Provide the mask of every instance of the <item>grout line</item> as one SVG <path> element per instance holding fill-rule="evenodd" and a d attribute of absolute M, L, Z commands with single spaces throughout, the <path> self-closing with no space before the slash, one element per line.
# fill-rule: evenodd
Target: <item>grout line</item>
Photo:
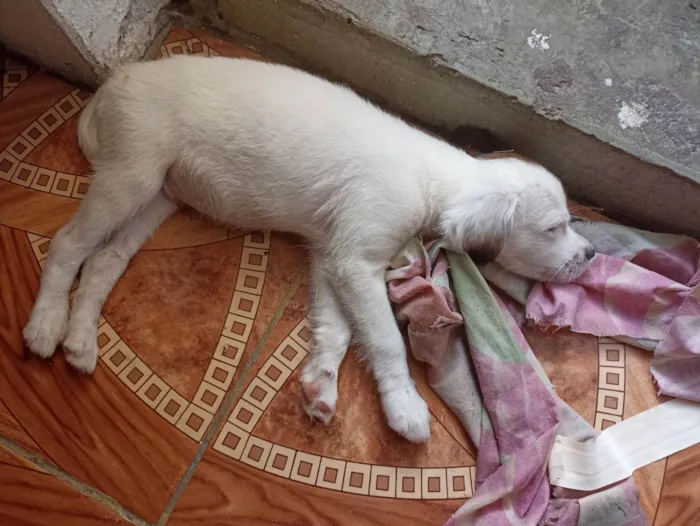
<path fill-rule="evenodd" d="M 149 523 L 137 515 L 125 508 L 112 497 L 80 480 L 72 475 L 64 471 L 60 468 L 40 455 L 24 448 L 4 436 L 0 435 L 0 446 L 2 446 L 59 480 L 67 484 L 80 493 L 104 506 L 112 511 L 119 516 L 138 526 L 149 526 Z"/>
<path fill-rule="evenodd" d="M 303 273 L 299 273 L 294 279 L 282 300 L 280 307 L 276 311 L 268 324 L 258 344 L 243 367 L 234 387 L 226 395 L 215 415 L 205 435 L 201 441 L 198 449 L 190 465 L 177 486 L 157 523 L 158 526 L 164 526 L 168 521 L 179 499 L 188 485 L 209 446 L 219 432 L 227 414 L 238 396 L 246 385 L 246 381 L 251 370 L 266 344 L 274 328 L 302 283 Z"/>

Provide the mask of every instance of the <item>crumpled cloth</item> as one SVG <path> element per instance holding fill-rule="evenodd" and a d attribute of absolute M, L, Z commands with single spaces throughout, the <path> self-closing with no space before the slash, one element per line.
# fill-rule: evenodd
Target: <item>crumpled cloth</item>
<path fill-rule="evenodd" d="M 526 306 L 525 318 L 541 326 L 570 327 L 572 331 L 611 337 L 654 352 L 651 371 L 661 394 L 700 402 L 700 276 L 700 243 L 686 236 L 653 233 L 608 223 L 582 222 L 575 225 L 576 230 L 591 242 L 598 253 L 583 276 L 571 284 L 535 284 L 491 265 L 483 269 L 484 275 L 493 277 L 498 286 Z"/>
<path fill-rule="evenodd" d="M 406 324 L 410 348 L 417 359 L 427 363 L 429 384 L 461 420 L 478 449 L 475 495 L 450 518 L 446 526 L 477 525 L 495 526 L 508 525 L 648 525 L 639 503 L 639 492 L 631 478 L 596 492 L 584 493 L 550 487 L 547 475 L 548 459 L 556 434 L 582 441 L 595 440 L 597 432 L 558 397 L 520 330 L 519 322 L 526 319 L 545 326 L 569 326 L 575 331 L 613 337 L 656 351 L 651 370 L 663 393 L 698 401 L 700 362 L 699 310 L 697 289 L 700 248 L 694 240 L 679 236 L 652 234 L 607 223 L 577 223 L 577 230 L 592 242 L 598 253 L 585 274 L 574 283 L 563 285 L 533 283 L 490 264 L 479 270 L 467 256 L 442 250 L 439 244 L 412 239 L 396 258 L 387 274 L 389 297 L 396 306 L 397 320 Z M 484 280 L 484 276 L 507 296 L 498 297 Z M 525 304 L 525 316 L 521 315 L 517 303 Z"/>

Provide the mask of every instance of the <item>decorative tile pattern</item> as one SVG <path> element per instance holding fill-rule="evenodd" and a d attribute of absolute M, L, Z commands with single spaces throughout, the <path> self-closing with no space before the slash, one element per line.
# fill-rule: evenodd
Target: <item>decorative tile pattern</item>
<path fill-rule="evenodd" d="M 194 404 L 189 404 L 177 422 L 176 427 L 196 441 L 199 442 L 202 438 L 213 418 L 212 414 Z"/>
<path fill-rule="evenodd" d="M 320 469 L 321 457 L 316 455 L 310 454 L 305 452 L 297 451 L 295 456 L 294 461 L 290 475 L 290 479 L 311 485 L 315 485 L 319 469 Z"/>
<path fill-rule="evenodd" d="M 250 435 L 246 432 L 230 423 L 226 422 L 224 425 L 213 446 L 214 449 L 234 459 L 239 460 L 242 455 L 248 439 Z"/>
<path fill-rule="evenodd" d="M 422 477 L 422 494 L 424 499 L 444 499 L 448 498 L 447 481 L 446 468 L 431 468 L 427 469 L 423 468 L 421 473 Z"/>
<path fill-rule="evenodd" d="M 267 463 L 265 467 L 265 471 L 281 476 L 285 478 L 289 478 L 294 464 L 294 460 L 295 450 L 275 444 L 273 444 Z"/>
<path fill-rule="evenodd" d="M 0 179 L 4 180 L 39 191 L 70 198 L 81 199 L 85 196 L 89 185 L 89 178 L 73 174 L 59 173 L 51 169 L 26 163 L 20 164 L 16 161 L 22 161 L 37 147 L 41 144 L 66 121 L 79 113 L 89 100 L 91 95 L 81 90 L 76 89 L 64 97 L 47 110 L 38 118 L 27 126 L 0 154 Z M 7 89 L 5 84 L 3 90 Z"/>
<path fill-rule="evenodd" d="M 345 472 L 342 490 L 345 492 L 365 495 L 369 494 L 371 479 L 371 465 L 351 462 L 347 462 L 345 468 Z"/>
<path fill-rule="evenodd" d="M 447 471 L 442 468 L 403 468 L 352 462 L 317 455 L 293 449 L 255 437 L 255 426 L 270 403 L 305 357 L 310 340 L 310 321 L 304 317 L 278 346 L 248 385 L 229 416 L 228 421 L 216 439 L 214 449 L 230 457 L 278 476 L 335 491 L 379 497 L 418 499 L 462 499 L 473 494 L 469 467 L 450 468 L 453 473 L 453 479 L 448 480 Z M 249 442 L 244 451 L 239 444 L 243 439 Z M 263 457 L 267 458 L 262 468 Z"/>
<path fill-rule="evenodd" d="M 243 462 L 259 469 L 264 469 L 272 447 L 272 443 L 254 436 L 250 436 L 246 444 L 240 459 Z"/>
<path fill-rule="evenodd" d="M 295 370 L 298 366 L 308 354 L 305 348 L 298 343 L 291 337 L 287 337 L 278 347 L 274 352 L 273 355 L 278 361 L 286 366 L 291 370 Z"/>
<path fill-rule="evenodd" d="M 34 180 L 38 169 L 38 167 L 22 162 L 17 168 L 11 180 L 14 183 L 26 187 L 30 187 Z"/>
<path fill-rule="evenodd" d="M 230 386 L 235 374 L 236 368 L 228 363 L 216 359 L 212 359 L 204 376 L 204 380 L 210 384 L 226 391 Z"/>
<path fill-rule="evenodd" d="M 422 490 L 422 478 L 421 469 L 417 468 L 397 468 L 396 494 L 397 498 L 421 499 Z"/>
<path fill-rule="evenodd" d="M 0 93 L 0 98 L 4 99 L 8 96 L 30 76 L 30 72 L 26 65 L 8 58 L 6 58 L 4 62 L 4 67 L 0 67 L 0 71 L 4 72 L 2 76 L 2 90 Z"/>
<path fill-rule="evenodd" d="M 396 495 L 396 468 L 394 467 L 373 465 L 371 471 L 370 487 L 369 494 L 373 496 L 394 498 Z"/>
<path fill-rule="evenodd" d="M 346 461 L 323 457 L 321 459 L 316 485 L 320 487 L 341 491 L 343 486 Z"/>
<path fill-rule="evenodd" d="M 465 499 L 471 497 L 473 493 L 473 487 L 471 477 L 470 468 L 464 467 L 460 467 L 458 468 L 447 468 L 446 472 L 447 492 L 447 498 L 454 499 Z"/>
<path fill-rule="evenodd" d="M 212 414 L 214 414 L 223 400 L 225 394 L 224 390 L 214 386 L 205 381 L 203 381 L 200 385 L 194 397 L 193 403 Z"/>
<path fill-rule="evenodd" d="M 598 377 L 598 389 L 595 420 L 594 426 L 596 430 L 601 431 L 621 421 L 624 409 L 626 375 L 625 366 L 626 348 L 624 344 L 609 338 L 598 338 L 598 356 L 599 360 Z"/>
<path fill-rule="evenodd" d="M 240 299 L 231 303 L 231 310 L 248 308 L 249 318 L 229 313 L 229 318 L 218 343 L 212 359 L 191 403 L 157 377 L 105 320 L 101 317 L 97 340 L 100 357 L 107 367 L 133 392 L 167 421 L 195 440 L 201 440 L 230 386 L 249 336 L 260 299 L 259 295 L 253 295 L 249 292 L 235 291 L 233 296 Z M 242 428 L 251 430 L 274 395 L 291 373 L 290 369 L 272 356 L 262 376 L 255 379 L 256 383 L 245 393 L 248 397 L 248 406 L 236 413 L 241 418 L 237 422 Z M 37 260 L 40 264 L 48 257 L 51 240 L 28 232 L 28 239 Z M 267 262 L 266 258 L 260 271 L 254 271 L 262 289 Z M 70 174 L 58 174 L 54 178 L 53 186 Z M 73 179 L 70 187 L 62 186 L 60 191 L 69 192 L 75 183 Z M 79 284 L 75 281 L 71 294 L 71 302 Z M 66 103 L 64 113 L 72 111 Z M 245 320 L 240 330 L 237 324 L 241 320 Z M 23 163 L 15 162 L 22 168 Z M 15 173 L 19 173 L 13 164 Z M 234 334 L 227 334 L 230 329 Z"/>
<path fill-rule="evenodd" d="M 243 399 L 240 399 L 237 403 L 230 415 L 228 421 L 246 431 L 252 432 L 255 426 L 262 414 L 262 410 L 259 408 Z"/>

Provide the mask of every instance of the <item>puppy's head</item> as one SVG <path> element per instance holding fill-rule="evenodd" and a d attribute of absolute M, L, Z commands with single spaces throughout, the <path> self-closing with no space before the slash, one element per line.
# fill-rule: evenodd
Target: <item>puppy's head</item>
<path fill-rule="evenodd" d="M 471 184 L 467 184 L 451 198 L 443 216 L 442 228 L 446 246 L 452 250 L 465 251 L 479 264 L 495 260 L 508 270 L 540 281 L 569 282 L 583 273 L 594 254 L 592 245 L 569 227 L 570 217 L 562 184 L 542 166 L 517 158 L 480 159 L 478 167 L 483 171 Z"/>

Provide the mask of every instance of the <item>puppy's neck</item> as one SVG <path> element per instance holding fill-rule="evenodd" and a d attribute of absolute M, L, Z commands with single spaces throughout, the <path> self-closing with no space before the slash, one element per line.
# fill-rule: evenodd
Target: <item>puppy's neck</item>
<path fill-rule="evenodd" d="M 426 233 L 439 235 L 446 215 L 461 202 L 473 199 L 475 195 L 487 195 L 493 193 L 517 191 L 518 182 L 508 168 L 499 163 L 472 157 L 465 152 L 442 142 L 442 147 L 438 147 L 428 156 L 425 176 L 427 181 L 424 191 L 426 192 L 426 201 L 429 205 L 429 212 L 426 221 Z"/>

